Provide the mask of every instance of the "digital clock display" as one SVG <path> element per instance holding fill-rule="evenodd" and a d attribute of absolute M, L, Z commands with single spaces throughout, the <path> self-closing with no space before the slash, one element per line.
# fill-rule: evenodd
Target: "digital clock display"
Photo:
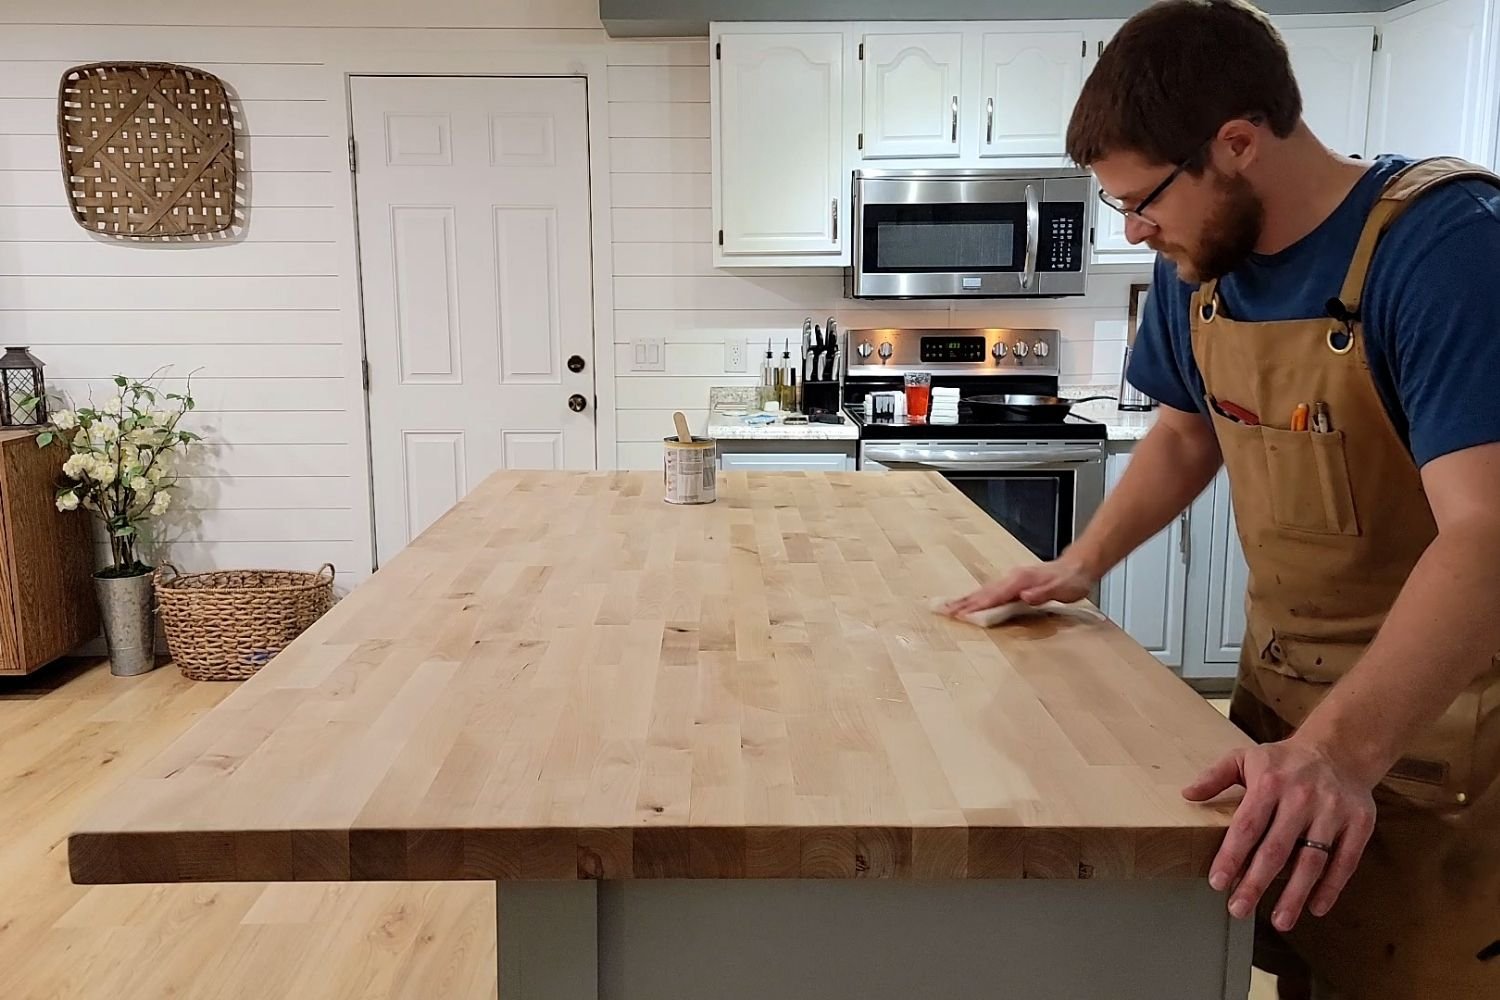
<path fill-rule="evenodd" d="M 951 363 L 984 362 L 986 354 L 986 341 L 984 337 L 966 336 L 968 337 L 922 337 L 920 343 L 920 360 L 924 363 Z"/>

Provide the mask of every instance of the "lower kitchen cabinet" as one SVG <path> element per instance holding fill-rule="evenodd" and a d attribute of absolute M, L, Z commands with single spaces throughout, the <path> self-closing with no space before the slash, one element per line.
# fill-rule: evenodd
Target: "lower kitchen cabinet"
<path fill-rule="evenodd" d="M 1245 626 L 1244 598 L 1248 572 L 1235 526 L 1227 477 L 1222 470 L 1212 483 L 1179 518 L 1135 551 L 1105 577 L 1100 588 L 1100 609 L 1167 666 L 1204 691 L 1226 691 L 1233 681 Z M 1107 457 L 1106 489 L 1115 488 L 1130 460 L 1129 448 L 1115 448 Z"/>
<path fill-rule="evenodd" d="M 719 439 L 719 471 L 768 472 L 784 471 L 799 472 L 842 472 L 855 470 L 854 442 L 828 441 L 797 443 L 785 441 L 748 441 Z"/>

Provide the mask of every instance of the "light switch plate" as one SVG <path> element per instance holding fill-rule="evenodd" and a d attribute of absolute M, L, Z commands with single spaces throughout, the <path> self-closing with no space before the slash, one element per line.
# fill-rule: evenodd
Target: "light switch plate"
<path fill-rule="evenodd" d="M 665 356 L 665 338 L 638 338 L 631 341 L 632 357 L 631 370 L 641 372 L 662 372 L 666 371 Z"/>

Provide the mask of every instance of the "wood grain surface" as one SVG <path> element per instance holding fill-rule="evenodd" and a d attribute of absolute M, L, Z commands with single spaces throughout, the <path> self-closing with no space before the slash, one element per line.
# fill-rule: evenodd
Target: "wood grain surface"
<path fill-rule="evenodd" d="M 492 477 L 78 824 L 69 843 L 75 882 L 651 878 L 1146 878 L 1202 875 L 1225 831 L 1233 801 L 1200 807 L 1181 800 L 1179 787 L 1223 751 L 1248 742 L 1206 702 L 1110 623 L 1045 619 L 985 630 L 933 616 L 925 605 L 1033 557 L 940 476 L 923 474 L 727 474 L 713 506 L 668 506 L 654 473 L 516 473 Z"/>

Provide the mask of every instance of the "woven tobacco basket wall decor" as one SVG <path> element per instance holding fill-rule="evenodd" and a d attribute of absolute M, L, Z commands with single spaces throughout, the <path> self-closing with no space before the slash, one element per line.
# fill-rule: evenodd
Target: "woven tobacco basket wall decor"
<path fill-rule="evenodd" d="M 190 67 L 150 62 L 84 64 L 67 71 L 61 80 L 58 113 L 63 171 L 75 220 L 89 231 L 113 237 L 165 239 L 223 232 L 235 223 L 236 193 L 235 125 L 226 86 L 215 76 Z"/>

